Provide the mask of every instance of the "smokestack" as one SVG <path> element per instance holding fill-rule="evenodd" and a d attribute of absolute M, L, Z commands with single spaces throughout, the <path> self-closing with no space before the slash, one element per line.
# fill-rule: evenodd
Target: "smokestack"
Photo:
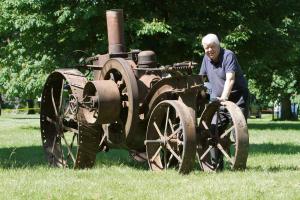
<path fill-rule="evenodd" d="M 124 28 L 123 24 L 124 24 L 123 14 L 123 10 L 121 9 L 112 9 L 114 10 L 110 10 L 106 11 L 107 25 L 108 41 L 109 47 L 108 45 L 109 53 L 109 54 L 120 53 L 126 52 L 125 51 L 124 32 Z"/>

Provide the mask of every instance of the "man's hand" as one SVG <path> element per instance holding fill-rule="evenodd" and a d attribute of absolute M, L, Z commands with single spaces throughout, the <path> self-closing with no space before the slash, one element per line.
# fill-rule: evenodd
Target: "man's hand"
<path fill-rule="evenodd" d="M 221 102 L 229 100 L 227 99 L 229 98 L 221 97 L 217 97 L 217 99 Z"/>
<path fill-rule="evenodd" d="M 217 98 L 222 106 L 223 104 L 224 106 L 224 102 L 228 100 L 228 98 L 217 97 Z"/>

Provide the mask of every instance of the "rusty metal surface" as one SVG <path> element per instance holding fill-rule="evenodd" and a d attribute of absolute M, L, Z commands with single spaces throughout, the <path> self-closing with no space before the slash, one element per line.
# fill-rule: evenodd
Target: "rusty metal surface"
<path fill-rule="evenodd" d="M 149 51 L 141 51 L 138 55 L 138 63 L 139 67 L 143 68 L 156 67 L 157 65 L 156 59 L 156 55 L 155 52 L 151 51 L 147 50 Z"/>
<path fill-rule="evenodd" d="M 143 111 L 146 115 L 150 115 L 152 109 L 156 106 L 159 101 L 176 99 L 179 97 L 179 93 L 183 94 L 184 93 L 188 91 L 192 88 L 197 88 L 197 90 L 201 90 L 203 86 L 203 84 L 202 77 L 197 75 L 191 75 L 189 76 L 188 76 L 164 78 L 159 81 L 158 81 L 153 85 L 145 98 L 145 99 L 141 107 L 142 113 Z M 197 94 L 195 91 L 195 98 Z"/>
<path fill-rule="evenodd" d="M 175 166 L 178 171 L 185 174 L 190 172 L 193 168 L 196 151 L 196 138 L 195 129 L 192 117 L 186 106 L 182 102 L 175 100 L 166 100 L 158 104 L 154 109 L 149 120 L 147 130 L 145 143 L 146 147 L 149 166 L 153 170 L 163 170 L 168 168 L 171 166 Z"/>
<path fill-rule="evenodd" d="M 232 117 L 233 125 L 218 138 L 212 138 L 209 129 L 213 117 L 220 107 L 219 103 L 211 103 L 204 109 L 207 100 L 200 97 L 205 90 L 202 76 L 192 74 L 192 70 L 196 63 L 187 61 L 163 66 L 158 64 L 155 53 L 151 51 L 132 50 L 131 52 L 125 52 L 123 17 L 123 10 L 110 10 L 105 13 L 107 17 L 108 39 L 109 45 L 107 54 L 93 56 L 85 60 L 86 65 L 76 67 L 87 67 L 82 69 L 94 73 L 94 78 L 89 81 L 78 69 L 61 69 L 51 73 L 45 84 L 42 96 L 41 109 L 41 132 L 43 145 L 49 165 L 63 167 L 72 167 L 80 169 L 91 167 L 95 164 L 96 154 L 101 151 L 107 151 L 111 148 L 123 148 L 129 150 L 131 156 L 138 161 L 148 160 L 149 165 L 152 170 L 161 170 L 174 167 L 181 173 L 186 174 L 193 169 L 196 151 L 203 170 L 216 170 L 209 161 L 209 151 L 212 145 L 220 150 L 230 162 L 230 166 L 234 169 L 245 169 L 249 145 L 247 130 L 247 125 L 240 110 L 232 102 L 224 102 L 223 106 Z M 233 153 L 229 151 L 233 143 L 229 139 L 233 129 L 235 133 Z M 200 124 L 195 123 L 201 114 Z"/>
<path fill-rule="evenodd" d="M 86 121 L 90 124 L 96 124 L 94 123 L 103 124 L 108 123 L 116 121 L 119 117 L 120 111 L 120 95 L 119 90 L 117 85 L 114 81 L 110 80 L 99 80 L 95 81 L 91 81 L 86 84 L 84 88 L 83 95 L 84 99 L 83 100 L 83 105 L 87 108 L 82 110 Z"/>
<path fill-rule="evenodd" d="M 123 21 L 123 10 L 119 9 L 114 9 L 116 10 L 108 10 L 106 13 L 107 23 L 107 27 L 109 48 L 109 53 L 113 54 L 116 53 L 120 53 L 125 52 L 124 32 Z"/>
<path fill-rule="evenodd" d="M 228 101 L 223 104 L 229 112 L 232 117 L 232 121 L 234 125 L 234 129 L 236 134 L 235 148 L 234 161 L 232 165 L 233 170 L 234 169 L 245 169 L 248 156 L 249 140 L 248 130 L 247 123 L 243 114 L 239 107 L 233 103 L 229 101 Z"/>
<path fill-rule="evenodd" d="M 81 114 L 82 110 L 80 108 L 78 117 L 79 123 L 78 129 L 79 131 L 78 145 L 77 154 L 76 160 L 74 168 L 79 169 L 89 168 L 93 166 L 94 166 L 96 158 L 96 154 L 100 151 L 106 150 L 107 146 L 104 144 L 100 145 L 100 141 L 104 134 L 102 127 L 98 124 L 90 124 L 86 122 L 82 113 Z"/>
<path fill-rule="evenodd" d="M 244 116 L 239 107 L 230 101 L 226 101 L 221 103 L 217 102 L 210 103 L 205 109 L 202 114 L 198 124 L 197 143 L 197 158 L 199 163 L 202 170 L 207 171 L 214 171 L 218 170 L 218 166 L 212 164 L 211 157 L 211 152 L 213 148 L 217 149 L 221 152 L 231 169 L 245 169 L 248 155 L 248 151 L 249 141 L 247 125 Z M 231 119 L 226 127 L 218 128 L 221 132 L 215 135 L 211 132 L 211 123 L 213 118 L 215 114 L 219 115 L 219 110 L 222 106 L 230 115 Z"/>
<path fill-rule="evenodd" d="M 105 63 L 103 68 L 101 72 L 100 80 L 113 80 L 118 86 L 121 97 L 121 109 L 119 119 L 116 121 L 123 127 L 126 138 L 131 139 L 134 135 L 135 128 L 137 124 L 138 120 L 138 98 L 139 96 L 137 82 L 135 77 L 130 66 L 127 61 L 121 58 L 114 58 L 109 60 Z"/>
<path fill-rule="evenodd" d="M 86 78 L 77 70 L 65 70 L 61 69 L 54 72 L 49 76 L 44 87 L 41 104 L 41 133 L 43 145 L 46 155 L 49 164 L 53 166 L 65 167 L 68 166 L 74 166 L 75 160 L 76 160 L 78 135 L 79 134 L 77 116 L 77 105 L 76 101 L 81 99 L 83 86 L 86 82 Z M 70 94 L 73 98 L 69 99 Z"/>

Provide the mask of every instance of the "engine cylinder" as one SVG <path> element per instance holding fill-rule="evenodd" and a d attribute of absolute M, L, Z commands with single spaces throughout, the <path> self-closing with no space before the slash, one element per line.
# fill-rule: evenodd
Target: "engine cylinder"
<path fill-rule="evenodd" d="M 120 111 L 120 95 L 117 84 L 111 80 L 99 80 L 95 81 L 91 81 L 86 84 L 84 88 L 83 95 L 84 99 L 83 100 L 84 107 L 83 111 L 86 121 L 91 124 L 98 123 L 102 124 L 109 123 L 116 121 L 119 117 Z"/>

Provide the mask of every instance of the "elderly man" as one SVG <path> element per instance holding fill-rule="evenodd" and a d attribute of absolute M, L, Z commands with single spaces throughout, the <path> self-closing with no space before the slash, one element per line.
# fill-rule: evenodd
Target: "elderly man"
<path fill-rule="evenodd" d="M 248 97 L 248 89 L 247 82 L 245 78 L 235 55 L 232 51 L 226 49 L 220 48 L 220 43 L 218 37 L 214 34 L 208 34 L 202 38 L 202 45 L 204 49 L 205 53 L 199 75 L 207 75 L 211 88 L 211 92 L 210 96 L 211 100 L 226 101 L 228 100 L 233 102 L 240 107 L 246 118 L 248 111 L 247 101 Z M 212 160 L 212 164 L 214 164 L 217 169 L 223 169 L 223 159 L 219 150 L 214 148 L 211 153 Z M 215 134 L 220 131 L 216 131 L 217 123 L 217 116 L 215 115 L 212 120 L 211 127 L 211 133 Z M 221 118 L 224 117 L 229 116 L 228 112 L 221 110 L 220 112 Z"/>

